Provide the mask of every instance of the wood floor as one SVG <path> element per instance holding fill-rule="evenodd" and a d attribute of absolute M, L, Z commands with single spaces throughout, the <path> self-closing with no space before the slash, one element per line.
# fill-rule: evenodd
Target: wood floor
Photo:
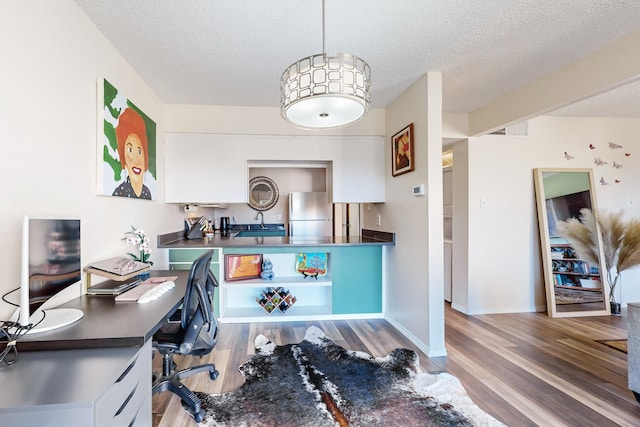
<path fill-rule="evenodd" d="M 627 387 L 627 355 L 594 340 L 626 338 L 626 317 L 611 316 L 561 319 L 551 319 L 543 313 L 529 313 L 467 316 L 453 310 L 447 305 L 445 312 L 447 356 L 429 359 L 418 351 L 422 368 L 432 372 L 447 371 L 460 380 L 473 400 L 483 409 L 509 426 L 640 426 L 640 407 Z M 236 367 L 252 356 L 254 336 L 261 333 L 280 345 L 301 341 L 308 326 L 315 325 L 321 328 L 330 339 L 347 349 L 365 351 L 376 356 L 381 356 L 398 347 L 417 349 L 405 338 L 384 320 L 338 321 L 240 324 L 221 324 L 219 343 L 211 354 L 203 358 L 184 358 L 178 363 L 182 368 L 186 363 L 197 364 L 213 361 L 220 372 L 219 378 L 212 382 L 205 373 L 184 381 L 193 390 L 215 393 L 232 391 L 244 382 Z M 196 425 L 185 413 L 178 400 L 168 392 L 153 397 L 154 427 L 192 427 Z M 158 360 L 154 360 L 154 368 L 159 369 Z"/>

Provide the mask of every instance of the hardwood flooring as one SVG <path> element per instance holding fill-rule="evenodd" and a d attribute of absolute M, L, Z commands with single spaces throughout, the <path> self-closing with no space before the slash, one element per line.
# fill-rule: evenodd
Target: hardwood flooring
<path fill-rule="evenodd" d="M 467 316 L 453 310 L 447 304 L 445 312 L 447 356 L 429 359 L 419 351 L 421 368 L 432 372 L 447 371 L 458 378 L 477 405 L 509 426 L 640 426 L 640 407 L 627 387 L 627 355 L 594 340 L 626 338 L 626 317 L 611 316 L 553 319 L 542 313 L 527 313 Z M 214 362 L 220 373 L 218 380 L 210 381 L 207 374 L 199 374 L 184 381 L 193 390 L 215 393 L 231 391 L 244 382 L 236 367 L 253 355 L 253 339 L 261 333 L 280 345 L 301 341 L 309 325 L 319 326 L 331 340 L 348 349 L 365 351 L 376 356 L 381 356 L 398 347 L 417 349 L 385 320 L 355 320 L 305 322 L 238 324 L 220 324 L 219 343 L 211 354 L 203 358 L 182 358 L 179 365 Z M 154 427 L 192 427 L 196 425 L 185 413 L 178 400 L 168 392 L 153 397 Z M 154 360 L 154 368 L 159 371 L 159 360 Z"/>

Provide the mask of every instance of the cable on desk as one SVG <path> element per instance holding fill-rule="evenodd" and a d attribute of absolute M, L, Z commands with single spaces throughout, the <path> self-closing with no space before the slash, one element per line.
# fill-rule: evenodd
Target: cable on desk
<path fill-rule="evenodd" d="M 18 321 L 0 321 L 0 345 L 5 344 L 4 349 L 0 350 L 0 365 L 12 365 L 18 360 L 18 353 L 16 345 L 19 339 L 29 331 L 41 323 L 46 316 L 46 311 L 43 311 L 43 318 L 36 324 L 20 325 L 18 316 Z M 2 300 L 7 303 L 14 306 L 19 307 L 19 305 L 7 300 L 6 296 L 20 288 L 15 288 L 2 295 Z M 4 340 L 6 337 L 6 344 Z"/>
<path fill-rule="evenodd" d="M 13 321 L 3 321 L 0 327 L 0 340 L 6 339 L 6 345 L 0 352 L 0 365 L 11 365 L 17 361 L 18 357 L 18 353 L 16 345 L 18 340 L 34 326 L 31 324 L 25 326 Z"/>
<path fill-rule="evenodd" d="M 7 300 L 6 297 L 10 294 L 20 289 L 20 287 L 18 287 L 8 291 L 2 295 L 2 300 L 6 303 L 13 306 L 18 307 L 19 307 L 19 305 Z"/>

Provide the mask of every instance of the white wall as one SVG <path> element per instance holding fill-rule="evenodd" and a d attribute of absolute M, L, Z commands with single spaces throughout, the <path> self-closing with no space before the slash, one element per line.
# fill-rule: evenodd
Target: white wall
<path fill-rule="evenodd" d="M 387 266 L 385 272 L 385 317 L 430 356 L 444 355 L 444 316 L 442 191 L 441 146 L 441 77 L 439 73 L 428 73 L 422 77 L 406 91 L 387 109 L 386 118 L 387 140 L 410 123 L 414 123 L 415 170 L 396 177 L 391 176 L 391 156 L 390 143 L 386 155 L 386 204 L 365 204 L 363 208 L 363 227 L 396 232 L 396 245 L 386 249 Z M 421 183 L 425 184 L 426 196 L 418 197 L 412 195 L 412 186 Z M 381 218 L 381 226 L 375 225 L 379 214 Z"/>
<path fill-rule="evenodd" d="M 0 142 L 3 153 L 3 178 L 0 184 L 0 240 L 4 247 L 0 261 L 0 293 L 19 286 L 22 216 L 80 218 L 82 222 L 82 264 L 124 254 L 132 249 L 119 239 L 133 225 L 147 229 L 155 248 L 156 235 L 172 231 L 182 216 L 176 207 L 163 205 L 163 165 L 158 163 L 158 202 L 96 196 L 97 82 L 100 77 L 109 79 L 152 118 L 158 125 L 158 154 L 163 151 L 163 106 L 157 97 L 107 41 L 72 0 L 49 1 L 45 0 L 5 0 L 0 3 L 0 51 L 3 55 L 0 70 Z M 166 266 L 165 254 L 154 252 L 151 257 L 158 267 Z M 0 304 L 0 314 L 10 309 L 4 304 Z"/>
<path fill-rule="evenodd" d="M 593 168 L 596 185 L 595 190 L 599 207 L 610 210 L 624 209 L 628 216 L 638 218 L 640 170 L 638 166 L 640 155 L 636 142 L 640 129 L 640 119 L 574 118 L 544 116 L 529 121 L 529 137 L 485 136 L 454 144 L 454 284 L 453 301 L 460 300 L 458 308 L 469 314 L 536 311 L 546 309 L 541 264 L 532 169 L 540 167 L 558 167 Z M 640 300 L 640 268 L 623 273 L 622 302 Z M 468 177 L 463 177 L 464 169 L 458 167 L 468 149 Z M 468 227 L 468 259 L 464 260 L 463 233 Z M 468 203 L 467 215 L 459 215 L 458 207 Z M 455 193 L 461 188 L 460 183 L 468 186 L 468 195 Z M 595 165 L 596 155 L 609 163 L 603 166 Z M 609 149 L 609 142 L 622 145 L 622 149 L 615 150 Z M 621 169 L 612 168 L 613 161 L 623 164 Z M 599 184 L 602 177 L 608 185 Z"/>
<path fill-rule="evenodd" d="M 183 133 L 198 133 L 260 135 L 359 135 L 363 136 L 374 135 L 380 136 L 385 134 L 385 109 L 372 109 L 358 122 L 343 128 L 319 130 L 308 130 L 299 128 L 282 119 L 279 108 L 263 107 L 249 107 L 198 105 L 182 105 L 166 104 L 165 108 L 165 128 L 167 132 Z"/>

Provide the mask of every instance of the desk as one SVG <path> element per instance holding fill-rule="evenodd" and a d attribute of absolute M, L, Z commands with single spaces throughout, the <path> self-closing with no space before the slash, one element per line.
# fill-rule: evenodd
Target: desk
<path fill-rule="evenodd" d="M 130 302 L 114 302 L 113 297 L 84 295 L 61 306 L 82 309 L 85 315 L 80 321 L 57 330 L 23 337 L 18 344 L 19 358 L 15 365 L 0 367 L 0 425 L 54 427 L 151 426 L 151 337 L 162 325 L 167 317 L 178 308 L 184 295 L 188 271 L 153 271 L 152 276 L 178 276 L 175 287 L 157 300 L 142 305 Z"/>
<path fill-rule="evenodd" d="M 84 311 L 84 317 L 79 321 L 67 326 L 51 331 L 24 336 L 18 343 L 18 351 L 98 348 L 130 346 L 142 347 L 163 324 L 167 316 L 174 312 L 179 306 L 184 296 L 189 271 L 152 271 L 150 276 L 178 276 L 175 282 L 176 286 L 158 299 L 146 304 L 138 304 L 134 302 L 115 302 L 113 296 L 83 295 L 59 307 L 76 308 Z"/>

